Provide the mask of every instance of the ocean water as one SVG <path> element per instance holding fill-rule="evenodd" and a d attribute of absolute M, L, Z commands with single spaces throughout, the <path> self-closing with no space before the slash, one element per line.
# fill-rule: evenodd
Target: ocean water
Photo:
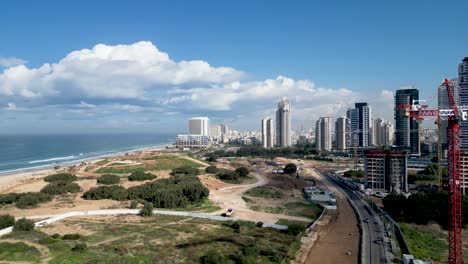
<path fill-rule="evenodd" d="M 144 148 L 169 144 L 174 141 L 174 134 L 92 134 L 88 135 L 0 135 L 0 174 L 12 173 L 18 171 L 49 167 L 61 164 L 77 163 L 97 157 L 116 154 Z"/>

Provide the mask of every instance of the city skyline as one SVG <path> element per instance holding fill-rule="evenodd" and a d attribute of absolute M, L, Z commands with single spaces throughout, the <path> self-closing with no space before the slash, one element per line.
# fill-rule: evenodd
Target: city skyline
<path fill-rule="evenodd" d="M 0 114 L 4 120 L 0 125 L 1 133 L 62 133 L 105 132 L 118 130 L 122 132 L 154 132 L 163 127 L 169 132 L 183 132 L 182 121 L 191 116 L 208 116 L 217 123 L 223 120 L 228 124 L 245 130 L 258 127 L 258 119 L 273 114 L 275 109 L 268 103 L 287 95 L 296 110 L 291 127 L 313 127 L 314 120 L 323 115 L 336 118 L 355 102 L 367 101 L 378 116 L 390 120 L 393 92 L 400 87 L 413 85 L 421 89 L 421 98 L 429 98 L 443 79 L 457 77 L 456 65 L 466 54 L 466 40 L 443 42 L 440 35 L 457 35 L 464 30 L 455 17 L 467 3 L 462 2 L 450 17 L 443 20 L 438 19 L 441 4 L 426 6 L 423 11 L 416 3 L 405 3 L 405 9 L 394 3 L 384 4 L 387 15 L 377 12 L 370 12 L 375 6 L 362 3 L 351 5 L 345 2 L 338 8 L 330 4 L 318 5 L 304 1 L 286 6 L 275 3 L 264 5 L 241 2 L 234 4 L 187 4 L 176 7 L 166 3 L 143 2 L 139 5 L 116 3 L 110 7 L 101 3 L 93 4 L 94 10 L 88 9 L 87 5 L 37 4 L 2 3 L 3 16 L 10 26 L 3 32 L 0 53 Z M 239 13 L 243 14 L 244 23 L 230 23 Z M 420 10 L 424 12 L 417 23 L 409 23 Z M 396 39 L 407 39 L 405 49 L 399 48 Z M 311 17 L 308 10 L 322 10 Z M 173 23 L 184 19 L 193 23 Z M 288 37 L 278 39 L 278 31 Z M 93 21 L 86 21 L 87 14 L 91 15 Z M 403 19 L 394 21 L 394 14 Z M 274 17 L 288 18 L 275 21 Z M 252 29 L 245 25 L 256 25 Z M 443 49 L 434 48 L 449 45 Z"/>

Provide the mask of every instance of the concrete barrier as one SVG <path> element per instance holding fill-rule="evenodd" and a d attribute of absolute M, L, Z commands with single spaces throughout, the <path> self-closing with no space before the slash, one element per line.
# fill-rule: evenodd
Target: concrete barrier
<path fill-rule="evenodd" d="M 82 212 L 80 211 L 70 212 L 54 216 L 48 219 L 39 221 L 35 223 L 35 227 L 40 227 L 62 220 L 67 218 L 76 216 L 109 215 L 126 215 L 124 214 L 136 215 L 140 214 L 140 209 L 112 209 L 110 210 L 98 210 L 86 211 Z M 238 221 L 242 219 L 240 219 L 233 217 L 226 217 L 213 215 L 202 213 L 191 212 L 175 211 L 153 210 L 153 214 L 158 215 L 165 215 L 186 217 L 190 217 L 201 218 L 218 221 Z M 286 230 L 289 228 L 285 225 L 269 224 L 264 224 L 263 227 L 268 228 L 266 227 L 273 228 L 279 230 Z M 0 230 L 0 236 L 2 236 L 10 233 L 13 231 L 13 227 L 9 227 L 4 229 Z M 41 218 L 40 216 L 36 216 L 32 218 Z"/>

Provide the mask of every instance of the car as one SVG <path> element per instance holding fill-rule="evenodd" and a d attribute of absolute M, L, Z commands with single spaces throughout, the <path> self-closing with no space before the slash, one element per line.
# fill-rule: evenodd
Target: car
<path fill-rule="evenodd" d="M 226 216 L 231 216 L 234 212 L 235 211 L 231 208 L 227 208 L 229 209 L 226 211 Z"/>
<path fill-rule="evenodd" d="M 366 223 L 370 223 L 370 220 L 369 219 L 365 219 L 364 222 Z"/>
<path fill-rule="evenodd" d="M 374 243 L 379 244 L 379 245 L 383 243 L 384 242 L 380 239 L 378 239 L 374 241 Z"/>

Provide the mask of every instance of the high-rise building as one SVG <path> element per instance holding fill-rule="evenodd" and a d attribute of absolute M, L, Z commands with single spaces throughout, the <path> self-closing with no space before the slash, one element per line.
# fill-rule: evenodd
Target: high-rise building
<path fill-rule="evenodd" d="M 226 124 L 222 123 L 220 125 L 221 130 L 221 134 L 224 135 L 229 135 L 229 128 Z"/>
<path fill-rule="evenodd" d="M 359 134 L 357 134 L 359 130 L 359 110 L 357 109 L 348 109 L 347 112 L 347 118 L 349 119 L 350 125 L 350 147 L 359 146 L 359 141 L 357 135 Z"/>
<path fill-rule="evenodd" d="M 354 145 L 355 138 L 354 134 L 357 134 L 357 145 L 360 147 L 369 147 L 369 141 L 371 138 L 371 109 L 365 101 L 361 103 L 355 103 L 355 109 L 348 109 L 347 116 L 350 120 L 351 128 L 351 144 Z"/>
<path fill-rule="evenodd" d="M 408 192 L 407 171 L 407 156 L 405 151 L 374 150 L 367 150 L 364 152 L 365 158 L 365 184 L 367 188 L 370 188 L 375 191 L 390 192 Z"/>
<path fill-rule="evenodd" d="M 445 84 L 441 84 L 438 88 L 438 108 L 441 109 L 449 109 L 449 103 L 447 90 Z M 440 125 L 441 133 L 441 137 L 442 149 L 445 150 L 447 149 L 447 131 L 448 121 L 446 120 L 441 120 L 441 127 Z M 460 95 L 458 82 L 456 78 L 450 80 L 452 91 L 455 101 L 457 105 L 460 105 Z"/>
<path fill-rule="evenodd" d="M 269 117 L 265 117 L 267 118 L 262 119 L 262 124 L 261 122 L 262 128 L 262 144 L 264 148 L 270 148 L 274 146 L 273 139 L 273 122 L 271 118 Z"/>
<path fill-rule="evenodd" d="M 189 133 L 193 135 L 211 136 L 210 135 L 210 122 L 208 117 L 196 117 L 189 119 Z"/>
<path fill-rule="evenodd" d="M 381 118 L 375 118 L 377 119 L 373 119 L 373 132 L 374 144 L 372 145 L 379 146 L 387 146 L 392 145 L 393 141 L 393 137 L 394 131 L 393 125 L 389 122 L 388 122 Z"/>
<path fill-rule="evenodd" d="M 212 125 L 210 128 L 210 136 L 216 139 L 220 139 L 222 135 L 221 132 L 221 126 L 219 125 Z"/>
<path fill-rule="evenodd" d="M 465 57 L 459 65 L 458 70 L 458 80 L 460 101 L 460 105 L 468 105 L 468 57 Z M 460 122 L 460 128 L 461 126 L 460 135 L 461 145 L 461 149 L 466 150 L 468 150 L 468 122 Z"/>
<path fill-rule="evenodd" d="M 344 116 L 338 117 L 335 123 L 335 137 L 336 150 L 340 151 L 344 151 L 350 148 L 350 143 L 351 133 L 350 135 L 351 128 L 350 119 Z"/>
<path fill-rule="evenodd" d="M 414 88 L 406 89 L 407 88 L 397 90 L 395 96 L 395 112 L 394 116 L 395 120 L 395 145 L 403 149 L 408 150 L 411 154 L 418 155 L 420 154 L 419 124 L 416 120 L 408 116 L 407 109 L 397 106 L 402 105 L 406 105 L 419 104 L 419 90 Z"/>
<path fill-rule="evenodd" d="M 317 150 L 327 150 L 327 151 L 331 150 L 332 146 L 332 127 L 331 118 L 329 117 L 322 117 L 316 122 L 316 146 Z M 318 130 L 319 132 L 318 134 L 317 132 Z"/>
<path fill-rule="evenodd" d="M 316 121 L 315 130 L 315 140 L 316 150 L 320 151 L 322 146 L 321 139 L 321 119 L 319 119 Z"/>
<path fill-rule="evenodd" d="M 291 109 L 289 100 L 284 96 L 278 104 L 278 108 L 276 112 L 276 144 L 281 147 L 286 147 L 291 146 Z"/>

